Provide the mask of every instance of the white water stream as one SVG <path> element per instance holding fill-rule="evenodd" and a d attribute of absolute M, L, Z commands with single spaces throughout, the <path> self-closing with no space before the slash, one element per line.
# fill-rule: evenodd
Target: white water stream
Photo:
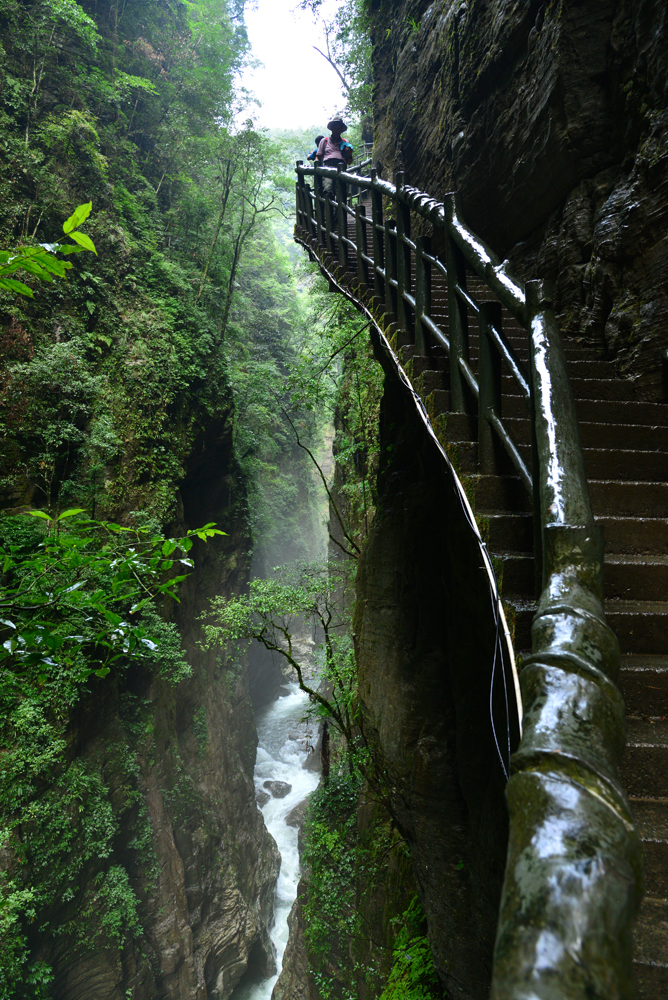
<path fill-rule="evenodd" d="M 256 722 L 259 741 L 255 767 L 255 787 L 264 791 L 263 783 L 267 780 L 277 780 L 289 783 L 293 788 L 285 798 L 270 798 L 262 808 L 266 826 L 276 842 L 281 855 L 281 867 L 277 884 L 275 904 L 275 923 L 270 933 L 276 948 L 276 960 L 279 973 L 288 937 L 287 919 L 296 895 L 300 872 L 297 838 L 299 830 L 286 824 L 285 819 L 288 813 L 318 786 L 319 775 L 302 767 L 307 755 L 307 741 L 312 746 L 316 736 L 316 725 L 300 722 L 308 706 L 308 696 L 300 691 L 296 683 L 287 684 L 291 694 L 278 699 L 259 713 Z M 234 1000 L 269 1000 L 278 975 L 257 983 L 245 983 L 234 992 Z"/>

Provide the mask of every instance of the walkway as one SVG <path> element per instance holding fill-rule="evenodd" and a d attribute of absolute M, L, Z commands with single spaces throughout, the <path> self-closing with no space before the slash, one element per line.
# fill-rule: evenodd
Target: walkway
<path fill-rule="evenodd" d="M 564 350 L 551 315 L 550 290 L 536 282 L 526 290 L 460 220 L 454 198 L 442 205 L 406 186 L 399 174 L 396 187 L 371 175 L 358 180 L 322 170 L 336 177 L 338 218 L 332 226 L 332 205 L 320 195 L 320 177 L 298 165 L 296 238 L 318 262 L 325 276 L 371 317 L 386 337 L 429 413 L 433 427 L 475 501 L 475 510 L 496 560 L 505 605 L 515 622 L 515 650 L 548 686 L 559 675 L 558 709 L 572 714 L 561 734 L 557 724 L 547 740 L 539 732 L 546 705 L 528 703 L 525 687 L 525 736 L 514 762 L 519 776 L 535 770 L 535 753 L 547 754 L 550 769 L 569 756 L 580 770 L 563 778 L 608 801 L 612 822 L 628 826 L 628 814 L 614 773 L 623 727 L 615 691 L 604 673 L 614 678 L 614 638 L 605 627 L 592 576 L 582 572 L 588 546 L 596 547 L 592 514 L 605 533 L 605 618 L 616 634 L 622 654 L 619 680 L 627 705 L 628 746 L 621 772 L 642 840 L 646 871 L 645 896 L 636 926 L 635 969 L 641 1000 L 663 1000 L 668 994 L 668 600 L 668 405 L 635 399 L 635 385 L 620 376 L 598 348 L 569 340 Z M 600 899 L 591 907 L 592 942 L 573 945 L 581 961 L 615 966 L 606 984 L 594 967 L 582 976 L 582 991 L 567 996 L 626 997 L 624 938 L 634 908 L 632 884 L 621 904 Z M 526 966 L 527 931 L 505 908 L 518 888 L 511 851 L 499 930 L 507 956 L 495 966 L 496 996 L 513 996 L 537 970 Z M 633 841 L 621 829 L 595 850 L 629 877 L 637 862 Z M 562 906 L 557 923 L 569 918 L 560 901 L 542 899 L 545 915 Z M 559 614 L 570 630 L 567 640 L 552 634 Z M 617 925 L 600 931 L 595 920 L 610 922 L 613 908 Z M 581 692 L 569 701 L 567 687 L 575 681 Z M 582 858 L 593 857 L 578 831 Z M 600 836 L 605 821 L 584 834 Z M 576 718 L 585 705 L 586 725 Z M 517 949 L 509 966 L 507 948 Z M 570 915 L 582 923 L 577 905 Z M 578 447 L 577 412 L 583 448 Z"/>

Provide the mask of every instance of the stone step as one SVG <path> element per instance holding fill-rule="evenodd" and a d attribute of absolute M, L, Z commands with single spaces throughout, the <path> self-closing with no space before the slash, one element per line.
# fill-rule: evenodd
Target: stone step
<path fill-rule="evenodd" d="M 651 654 L 662 655 L 668 648 L 668 603 L 664 601 L 638 601 L 610 600 L 605 602 L 605 612 L 608 623 L 618 637 L 621 653 Z"/>
<path fill-rule="evenodd" d="M 532 646 L 531 633 L 531 625 L 536 612 L 536 602 L 525 597 L 519 597 L 512 595 L 504 596 L 504 604 L 508 604 L 512 610 L 512 617 L 514 625 L 514 647 L 517 654 L 521 654 L 531 650 Z"/>
<path fill-rule="evenodd" d="M 596 423 L 589 421 L 580 421 L 580 429 L 583 448 L 612 448 L 621 450 L 638 449 L 642 452 L 664 451 L 668 453 L 668 427 L 643 425 L 639 424 Z M 530 445 L 530 424 L 528 413 L 526 417 L 504 417 L 504 422 L 509 433 L 518 444 Z"/>
<path fill-rule="evenodd" d="M 606 599 L 615 599 L 645 601 L 661 601 L 664 597 L 668 599 L 668 556 L 651 554 L 635 555 L 607 552 L 605 558 L 604 570 L 605 592 Z"/>
<path fill-rule="evenodd" d="M 535 586 L 535 571 L 533 554 L 516 553 L 508 552 L 502 554 L 494 553 L 498 561 L 497 575 L 500 579 L 500 585 L 504 598 L 514 595 L 519 595 L 529 598 L 533 597 Z"/>
<path fill-rule="evenodd" d="M 622 658 L 618 685 L 624 698 L 627 714 L 633 716 L 668 717 L 668 656 L 660 655 L 648 655 L 626 654 Z"/>
<path fill-rule="evenodd" d="M 602 400 L 598 398 L 588 399 L 576 399 L 576 408 L 578 412 L 578 420 L 584 421 L 647 425 L 654 426 L 668 426 L 668 404 L 639 401 L 624 401 Z"/>
<path fill-rule="evenodd" d="M 638 1000 L 664 1000 L 668 995 L 668 904 L 666 900 L 646 896 L 642 901 L 635 928 L 634 941 L 634 964 L 638 989 Z"/>
<path fill-rule="evenodd" d="M 635 383 L 627 380 L 616 378 L 603 379 L 574 377 L 570 379 L 571 387 L 576 400 L 614 401 L 623 402 L 637 400 L 637 387 Z M 502 393 L 509 396 L 516 395 L 520 392 L 517 383 L 512 375 L 503 375 L 502 382 Z"/>
<path fill-rule="evenodd" d="M 584 447 L 583 452 L 587 477 L 639 481 L 663 483 L 668 479 L 668 451 L 651 451 L 612 449 L 597 449 Z"/>
<path fill-rule="evenodd" d="M 668 451 L 645 451 L 615 448 L 596 448 L 582 447 L 587 477 L 593 479 L 613 479 L 623 481 L 639 481 L 664 483 L 668 478 Z M 530 467 L 531 449 L 527 443 L 518 446 L 526 464 Z"/>
<path fill-rule="evenodd" d="M 418 375 L 412 377 L 413 386 L 420 396 L 424 399 L 434 391 L 448 391 L 448 407 L 449 405 L 449 374 L 445 371 L 430 369 L 422 372 Z"/>
<path fill-rule="evenodd" d="M 662 482 L 599 480 L 592 479 L 588 482 L 590 498 L 595 517 L 618 516 L 652 518 L 662 518 L 668 511 L 668 483 Z"/>
<path fill-rule="evenodd" d="M 568 372 L 571 379 L 579 378 L 592 379 L 603 379 L 608 380 L 616 378 L 617 374 L 615 366 L 613 362 L 599 359 L 595 360 L 583 358 L 578 354 L 568 359 Z"/>
<path fill-rule="evenodd" d="M 527 490 L 518 476 L 500 476 L 475 474 L 466 478 L 473 490 L 475 501 L 475 512 L 484 515 L 509 511 L 520 512 L 531 512 L 531 500 Z"/>
<path fill-rule="evenodd" d="M 661 403 L 654 403 L 638 401 L 617 401 L 594 399 L 575 400 L 579 420 L 583 422 L 629 424 L 668 427 L 668 405 Z M 526 418 L 528 412 L 526 401 L 517 395 L 510 395 L 503 399 L 503 416 Z"/>
<path fill-rule="evenodd" d="M 630 601 L 661 601 L 663 597 L 668 596 L 668 556 L 640 556 L 608 555 L 605 560 L 604 575 L 604 591 L 606 599 Z M 489 546 L 500 561 L 504 595 L 519 594 L 533 595 L 535 584 L 534 558 L 532 552 L 510 551 L 500 552 Z"/>
<path fill-rule="evenodd" d="M 631 799 L 635 822 L 642 840 L 646 863 L 645 868 L 645 889 L 647 895 L 657 898 L 668 899 L 668 798 L 636 798 Z"/>
<path fill-rule="evenodd" d="M 427 392 L 422 393 L 422 398 L 432 418 L 443 414 L 447 414 L 447 426 L 450 427 L 450 417 L 461 415 L 449 413 L 450 403 L 450 391 L 445 389 L 434 388 Z"/>
<path fill-rule="evenodd" d="M 468 441 L 460 442 L 449 442 L 446 448 L 446 451 L 455 469 L 459 475 L 468 475 L 477 473 L 478 465 L 478 447 L 476 442 Z"/>
<path fill-rule="evenodd" d="M 501 513 L 499 514 L 490 514 L 482 520 L 486 530 L 488 548 L 495 553 L 533 553 L 533 514 L 523 514 Z"/>
<path fill-rule="evenodd" d="M 447 413 L 447 431 L 448 439 L 452 441 L 464 441 L 469 440 L 473 441 L 477 439 L 478 427 L 478 422 L 476 417 L 472 417 L 467 414 L 453 413 Z"/>
<path fill-rule="evenodd" d="M 660 718 L 640 718 L 632 716 L 627 718 L 627 737 L 626 748 L 620 769 L 620 777 L 628 795 L 638 798 L 668 798 L 668 721 Z"/>
<path fill-rule="evenodd" d="M 635 554 L 652 553 L 659 555 L 668 554 L 668 518 L 653 518 L 608 516 L 596 519 L 603 527 L 605 540 L 606 552 Z"/>

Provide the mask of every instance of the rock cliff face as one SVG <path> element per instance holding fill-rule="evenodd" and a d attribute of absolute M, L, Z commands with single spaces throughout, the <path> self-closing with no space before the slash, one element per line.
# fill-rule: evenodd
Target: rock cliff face
<path fill-rule="evenodd" d="M 187 475 L 181 487 L 183 526 L 192 527 L 215 520 L 228 535 L 200 546 L 194 554 L 196 569 L 184 585 L 177 619 L 193 674 L 176 687 L 141 672 L 99 682 L 71 725 L 70 740 L 75 751 L 101 770 L 122 827 L 115 843 L 115 860 L 126 867 L 139 902 L 143 932 L 118 951 L 91 941 L 89 948 L 68 945 L 56 936 L 35 941 L 35 955 L 55 967 L 54 1000 L 153 1000 L 226 1000 L 247 968 L 264 977 L 274 972 L 273 947 L 267 934 L 280 858 L 255 803 L 253 768 L 257 741 L 245 670 L 198 649 L 196 620 L 213 594 L 238 592 L 247 582 L 249 541 L 244 520 L 237 514 L 244 490 L 232 456 L 231 412 L 201 433 L 190 454 Z"/>
<path fill-rule="evenodd" d="M 374 1 L 375 153 L 388 177 L 394 169 L 405 168 L 409 182 L 440 198 L 448 189 L 460 192 L 464 218 L 499 254 L 510 258 L 519 277 L 540 277 L 556 281 L 557 304 L 563 331 L 601 344 L 623 374 L 636 381 L 639 398 L 663 399 L 662 352 L 668 341 L 668 90 L 668 9 L 659 0 L 582 0 L 542 3 L 538 0 L 436 0 Z"/>
<path fill-rule="evenodd" d="M 418 418 L 411 395 L 388 369 L 381 413 L 381 460 L 376 517 L 360 568 L 355 626 L 360 692 L 367 736 L 375 746 L 388 782 L 393 817 L 410 849 L 415 882 L 427 917 L 435 965 L 450 997 L 482 999 L 488 995 L 492 953 L 506 848 L 506 819 L 501 768 L 494 746 L 489 714 L 489 685 L 495 638 L 488 586 L 479 553 L 445 463 Z M 495 704 L 495 719 L 505 741 L 505 720 Z"/>

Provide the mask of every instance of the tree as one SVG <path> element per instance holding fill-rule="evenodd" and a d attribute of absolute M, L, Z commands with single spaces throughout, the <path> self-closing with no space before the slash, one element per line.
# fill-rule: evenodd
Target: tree
<path fill-rule="evenodd" d="M 332 723 L 344 739 L 352 754 L 356 732 L 356 667 L 350 628 L 351 579 L 344 564 L 331 562 L 297 563 L 277 568 L 274 578 L 251 581 L 249 594 L 230 599 L 219 597 L 212 599 L 209 614 L 203 617 L 207 647 L 253 640 L 282 657 L 295 672 L 300 689 L 309 695 L 316 715 Z M 317 638 L 316 655 L 320 668 L 317 687 L 308 681 L 306 666 L 295 651 L 294 633 L 304 623 Z"/>
<path fill-rule="evenodd" d="M 367 0 L 341 0 L 334 16 L 327 20 L 321 17 L 322 0 L 301 0 L 300 9 L 311 10 L 315 17 L 320 19 L 325 33 L 325 51 L 313 46 L 332 67 L 339 77 L 351 113 L 360 117 L 368 114 L 372 95 L 373 75 L 371 59 L 370 22 L 370 6 Z"/>

